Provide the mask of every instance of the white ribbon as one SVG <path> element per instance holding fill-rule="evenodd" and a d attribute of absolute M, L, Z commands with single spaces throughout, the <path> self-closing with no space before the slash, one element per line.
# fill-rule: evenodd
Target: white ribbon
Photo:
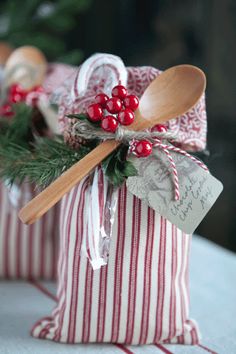
<path fill-rule="evenodd" d="M 103 172 L 97 167 L 94 172 L 91 185 L 86 192 L 85 207 L 86 212 L 84 218 L 84 231 L 81 252 L 88 257 L 94 270 L 98 269 L 107 263 L 110 240 L 116 207 L 116 192 L 111 191 L 111 187 L 107 179 L 103 178 L 101 184 L 99 178 Z M 118 84 L 127 85 L 127 81 L 128 73 L 122 60 L 117 56 L 104 53 L 98 53 L 87 59 L 82 65 L 71 89 L 72 104 L 77 99 L 85 95 L 92 76 L 96 71 L 99 81 L 91 84 L 101 86 L 101 81 L 105 81 L 104 93 L 109 93 L 114 86 Z M 102 195 L 102 200 L 99 199 Z"/>
<path fill-rule="evenodd" d="M 22 192 L 20 187 L 16 184 L 15 183 L 11 185 L 8 180 L 5 180 L 4 183 L 8 191 L 8 196 L 10 201 L 12 205 L 16 208 L 19 206 L 22 195 Z"/>
<path fill-rule="evenodd" d="M 94 270 L 98 269 L 102 266 L 107 264 L 112 228 L 116 209 L 117 195 L 116 196 L 117 191 L 110 190 L 111 186 L 106 178 L 104 178 L 102 170 L 97 166 L 92 176 L 92 180 L 91 184 L 87 190 L 85 196 L 85 201 L 84 210 L 86 210 L 84 217 L 84 231 L 81 251 L 89 260 Z M 100 178 L 101 173 L 103 177 L 101 182 Z"/>

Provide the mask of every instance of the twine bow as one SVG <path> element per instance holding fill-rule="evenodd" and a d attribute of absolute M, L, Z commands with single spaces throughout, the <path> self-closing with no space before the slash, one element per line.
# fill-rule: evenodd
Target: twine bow
<path fill-rule="evenodd" d="M 170 151 L 180 154 L 190 159 L 195 163 L 206 171 L 209 172 L 208 168 L 204 163 L 180 148 L 173 146 L 173 145 L 164 143 L 163 140 L 167 141 L 174 141 L 177 135 L 170 132 L 146 131 L 135 131 L 129 130 L 119 125 L 115 133 L 108 133 L 101 130 L 100 128 L 96 127 L 87 121 L 80 121 L 75 123 L 72 129 L 72 134 L 78 137 L 84 138 L 88 140 L 98 139 L 103 140 L 116 140 L 121 142 L 130 146 L 129 153 L 132 153 L 136 155 L 135 150 L 135 146 L 138 140 L 147 139 L 153 144 L 153 147 L 161 149 L 166 155 L 169 161 L 171 170 L 173 176 L 174 188 L 174 197 L 175 201 L 180 200 L 179 181 L 178 172 L 174 161 L 172 155 L 171 157 Z"/>

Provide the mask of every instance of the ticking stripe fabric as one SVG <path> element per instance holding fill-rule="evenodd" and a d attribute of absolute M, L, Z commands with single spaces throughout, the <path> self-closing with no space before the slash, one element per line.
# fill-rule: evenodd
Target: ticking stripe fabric
<path fill-rule="evenodd" d="M 46 215 L 33 225 L 29 226 L 23 225 L 18 218 L 18 210 L 36 195 L 35 186 L 25 183 L 20 188 L 16 187 L 11 191 L 5 186 L 3 182 L 0 182 L 0 278 L 11 279 L 36 279 L 40 278 L 45 279 L 55 279 L 57 272 L 57 260 L 59 235 L 59 206 L 54 207 Z M 64 81 L 68 77 L 74 72 L 74 68 L 63 64 L 49 64 L 47 75 L 43 84 L 45 93 L 49 97 Z"/>
<path fill-rule="evenodd" d="M 51 316 L 44 318 L 36 323 L 32 331 L 33 336 L 68 343 L 108 342 L 129 344 L 168 343 L 197 344 L 199 340 L 198 330 L 195 322 L 189 319 L 189 302 L 188 261 L 191 236 L 185 234 L 150 208 L 143 202 L 128 192 L 125 185 L 118 190 L 118 202 L 112 234 L 108 265 L 94 271 L 88 259 L 80 252 L 84 236 L 86 215 L 88 211 L 85 207 L 86 194 L 89 190 L 90 180 L 89 175 L 67 195 L 62 200 L 60 231 L 61 235 L 60 256 L 58 270 L 59 275 L 58 302 Z"/>
<path fill-rule="evenodd" d="M 57 225 L 59 221 L 59 207 L 57 206 L 52 209 L 42 218 L 33 225 L 27 226 L 21 223 L 17 215 L 20 207 L 35 196 L 34 186 L 24 183 L 18 191 L 18 207 L 14 206 L 11 201 L 11 191 L 2 183 L 0 183 L 0 278 L 11 279 L 36 279 L 40 278 L 45 279 L 55 279 L 57 272 L 57 251 L 59 228 Z"/>

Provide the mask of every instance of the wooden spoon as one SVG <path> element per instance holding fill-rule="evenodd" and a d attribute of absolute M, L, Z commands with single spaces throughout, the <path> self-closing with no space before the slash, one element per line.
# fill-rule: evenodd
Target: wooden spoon
<path fill-rule="evenodd" d="M 37 48 L 32 46 L 22 46 L 13 51 L 13 52 L 9 57 L 6 63 L 5 69 L 6 73 L 7 85 L 10 85 L 14 83 L 19 83 L 26 89 L 30 89 L 37 85 L 41 85 L 45 77 L 46 72 L 47 68 L 47 62 L 45 57 L 41 51 Z"/>
<path fill-rule="evenodd" d="M 198 68 L 188 65 L 181 65 L 168 69 L 155 79 L 148 87 L 141 98 L 139 108 L 135 113 L 135 122 L 128 128 L 134 130 L 141 130 L 149 128 L 159 123 L 162 123 L 185 113 L 195 105 L 205 90 L 206 80 L 204 73 Z M 19 212 L 19 216 L 22 221 L 27 224 L 31 224 L 47 212 L 53 206 L 98 164 L 121 144 L 114 140 L 108 140 L 103 142 L 83 158 L 64 173 L 48 187 L 31 201 Z"/>
<path fill-rule="evenodd" d="M 47 61 L 43 53 L 37 48 L 33 46 L 22 46 L 13 51 L 6 63 L 6 82 L 7 86 L 14 83 L 19 83 L 26 89 L 30 89 L 38 85 L 42 85 L 44 81 L 48 65 Z M 57 113 L 51 108 L 47 101 L 39 99 L 37 103 L 37 107 L 44 117 L 47 124 L 51 132 L 55 134 L 59 134 L 58 125 L 58 117 Z"/>

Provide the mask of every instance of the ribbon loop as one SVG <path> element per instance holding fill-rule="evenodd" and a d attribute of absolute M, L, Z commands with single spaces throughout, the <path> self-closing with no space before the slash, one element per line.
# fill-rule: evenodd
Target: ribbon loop
<path fill-rule="evenodd" d="M 158 138 L 155 143 L 154 142 L 153 147 L 156 147 L 162 149 L 163 151 L 167 156 L 169 160 L 174 181 L 175 195 L 175 199 L 176 201 L 180 199 L 179 184 L 178 172 L 177 171 L 176 165 L 170 153 L 170 151 L 172 151 L 180 154 L 190 159 L 197 164 L 202 168 L 208 172 L 210 172 L 209 171 L 206 165 L 201 161 L 197 159 L 196 158 L 185 151 L 179 148 L 172 145 L 165 144 L 161 141 Z"/>

